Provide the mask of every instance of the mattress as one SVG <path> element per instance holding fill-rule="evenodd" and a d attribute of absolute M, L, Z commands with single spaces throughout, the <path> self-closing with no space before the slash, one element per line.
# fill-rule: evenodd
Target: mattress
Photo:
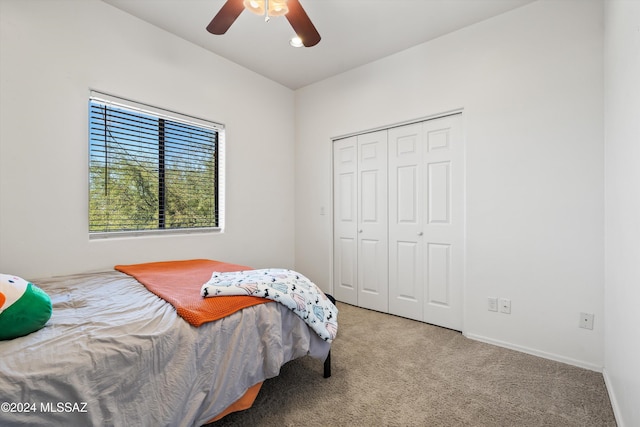
<path fill-rule="evenodd" d="M 29 335 L 0 343 L 0 425 L 131 426 L 199 426 L 213 418 L 238 399 L 253 385 L 279 374 L 280 367 L 288 361 L 307 355 L 324 361 L 331 345 L 321 339 L 292 311 L 279 303 L 267 303 L 249 307 L 217 321 L 195 328 L 179 317 L 172 306 L 150 292 L 133 278 L 117 271 L 59 277 L 33 282 L 50 295 L 54 313 L 45 328 Z"/>

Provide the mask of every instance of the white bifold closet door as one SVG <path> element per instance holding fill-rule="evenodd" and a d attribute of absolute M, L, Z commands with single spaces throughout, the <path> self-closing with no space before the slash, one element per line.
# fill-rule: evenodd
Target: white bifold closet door
<path fill-rule="evenodd" d="M 395 314 L 457 330 L 462 330 L 462 307 L 464 260 L 464 154 L 461 127 L 461 113 L 446 117 L 389 129 L 388 157 L 389 177 L 389 312 Z"/>
<path fill-rule="evenodd" d="M 336 300 L 384 312 L 388 312 L 388 212 L 387 195 L 388 191 L 387 130 L 360 135 L 335 141 L 334 146 L 334 290 Z"/>

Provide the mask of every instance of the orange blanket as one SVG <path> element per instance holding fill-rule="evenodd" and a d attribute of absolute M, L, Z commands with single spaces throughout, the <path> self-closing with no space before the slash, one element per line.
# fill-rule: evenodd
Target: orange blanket
<path fill-rule="evenodd" d="M 214 298 L 203 298 L 200 294 L 200 290 L 203 284 L 209 280 L 213 271 L 224 272 L 250 270 L 250 267 L 203 259 L 196 259 L 192 260 L 156 262 L 130 265 L 116 265 L 114 268 L 135 278 L 151 292 L 170 303 L 176 309 L 178 314 L 192 325 L 198 327 L 204 323 L 220 319 L 241 309 L 262 303 L 271 302 L 271 300 L 259 297 L 247 296 L 221 296 Z"/>

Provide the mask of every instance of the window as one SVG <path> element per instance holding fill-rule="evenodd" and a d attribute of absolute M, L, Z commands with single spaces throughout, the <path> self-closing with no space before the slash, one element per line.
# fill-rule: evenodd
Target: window
<path fill-rule="evenodd" d="M 89 106 L 89 231 L 91 237 L 103 237 L 121 234 L 222 229 L 223 219 L 222 181 L 224 128 L 218 124 L 117 98 L 92 91 Z"/>

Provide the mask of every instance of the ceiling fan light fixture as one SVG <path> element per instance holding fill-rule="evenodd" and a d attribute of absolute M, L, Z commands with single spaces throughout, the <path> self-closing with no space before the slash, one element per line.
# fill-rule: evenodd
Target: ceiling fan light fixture
<path fill-rule="evenodd" d="M 293 47 L 294 47 L 298 48 L 303 46 L 303 43 L 300 37 L 296 36 L 292 38 L 291 38 L 289 42 L 289 44 Z"/>
<path fill-rule="evenodd" d="M 281 16 L 286 15 L 289 11 L 287 4 L 287 0 L 269 0 L 268 8 L 270 16 Z"/>
<path fill-rule="evenodd" d="M 283 16 L 289 12 L 287 5 L 287 0 L 244 0 L 243 3 L 244 7 L 251 12 L 258 15 L 265 15 L 265 11 L 267 16 Z"/>
<path fill-rule="evenodd" d="M 264 0 L 244 0 L 243 3 L 244 7 L 251 12 L 258 15 L 264 15 L 265 13 L 265 5 Z"/>

